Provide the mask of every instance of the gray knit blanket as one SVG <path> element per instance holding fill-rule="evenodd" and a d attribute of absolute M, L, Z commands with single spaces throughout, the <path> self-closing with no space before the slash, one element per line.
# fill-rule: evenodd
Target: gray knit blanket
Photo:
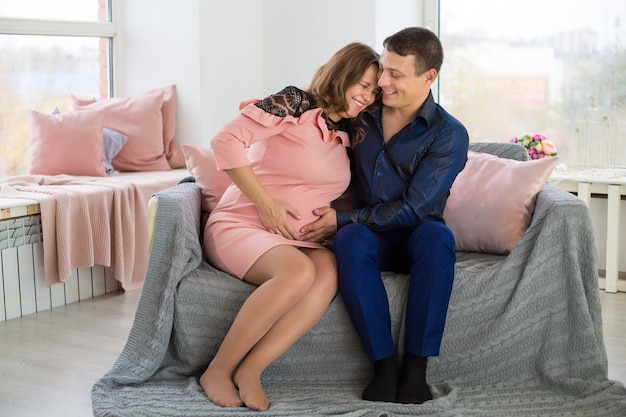
<path fill-rule="evenodd" d="M 159 198 L 154 238 L 146 278 L 128 341 L 112 369 L 92 386 L 94 416 L 206 417 L 219 416 L 360 416 L 375 417 L 408 416 L 461 417 L 545 416 L 626 417 L 626 390 L 622 384 L 607 378 L 607 359 L 603 340 L 594 236 L 586 206 L 573 196 L 548 184 L 538 196 L 532 224 L 508 257 L 474 253 L 458 253 L 453 291 L 440 356 L 429 359 L 428 378 L 435 399 L 420 405 L 368 402 L 359 397 L 372 371 L 338 294 L 319 323 L 264 372 L 261 379 L 272 406 L 261 413 L 244 408 L 220 408 L 210 403 L 197 381 L 215 352 L 242 303 L 255 287 L 216 270 L 203 260 L 200 244 L 200 193 L 195 183 L 185 183 L 156 194 Z M 386 272 L 384 279 L 391 303 L 395 337 L 402 347 L 406 276 Z"/>

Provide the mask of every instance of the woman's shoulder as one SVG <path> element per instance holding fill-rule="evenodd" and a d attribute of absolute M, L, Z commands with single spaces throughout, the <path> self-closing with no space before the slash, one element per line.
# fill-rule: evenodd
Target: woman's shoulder
<path fill-rule="evenodd" d="M 255 106 L 270 114 L 280 117 L 284 117 L 288 116 L 299 117 L 306 111 L 316 107 L 313 97 L 306 91 L 294 86 L 288 86 L 277 93 L 271 95 L 256 103 Z"/>

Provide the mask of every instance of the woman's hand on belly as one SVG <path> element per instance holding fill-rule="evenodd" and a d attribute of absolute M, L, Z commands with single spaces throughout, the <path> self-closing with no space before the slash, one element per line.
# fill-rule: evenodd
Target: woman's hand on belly
<path fill-rule="evenodd" d="M 286 238 L 296 240 L 300 240 L 299 234 L 291 223 L 291 219 L 301 220 L 301 217 L 297 209 L 281 200 L 271 199 L 268 202 L 261 204 L 257 207 L 263 225 L 270 233 L 279 234 Z"/>

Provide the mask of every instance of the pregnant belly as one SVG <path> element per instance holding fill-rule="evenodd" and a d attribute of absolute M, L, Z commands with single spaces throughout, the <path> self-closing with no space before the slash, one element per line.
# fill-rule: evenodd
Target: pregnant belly
<path fill-rule="evenodd" d="M 302 201 L 292 202 L 291 204 L 299 213 L 302 219 L 297 219 L 293 216 L 289 216 L 289 220 L 295 231 L 298 233 L 302 227 L 318 220 L 320 217 L 312 213 L 314 209 L 322 207 L 328 207 L 330 204 L 329 196 L 325 196 L 325 197 L 306 202 Z"/>
<path fill-rule="evenodd" d="M 292 187 L 291 192 L 277 192 L 274 190 L 270 191 L 274 198 L 285 202 L 297 210 L 302 218 L 298 219 L 288 214 L 287 218 L 296 233 L 298 233 L 302 227 L 311 223 L 319 219 L 319 216 L 313 215 L 313 210 L 317 208 L 329 206 L 331 201 L 340 193 L 335 189 L 319 191 L 315 193 L 309 192 L 297 192 L 300 191 Z M 237 194 L 226 200 L 223 198 L 219 205 L 211 214 L 209 218 L 209 223 L 221 223 L 221 227 L 238 227 L 234 225 L 245 225 L 264 228 L 261 223 L 258 210 L 254 204 L 237 190 Z"/>
<path fill-rule="evenodd" d="M 306 207 L 296 207 L 301 216 L 301 219 L 297 219 L 293 216 L 289 216 L 289 220 L 293 227 L 296 232 L 299 232 L 300 228 L 313 222 L 319 219 L 319 216 L 313 215 L 312 211 L 316 208 L 329 205 L 327 204 L 323 204 L 312 206 L 307 205 Z"/>

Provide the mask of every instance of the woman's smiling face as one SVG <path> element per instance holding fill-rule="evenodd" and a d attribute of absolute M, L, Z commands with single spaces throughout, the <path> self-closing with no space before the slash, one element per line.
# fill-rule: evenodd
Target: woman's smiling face
<path fill-rule="evenodd" d="M 374 102 L 380 89 L 377 85 L 377 78 L 378 68 L 374 65 L 370 65 L 359 81 L 355 84 L 349 87 L 346 91 L 346 101 L 348 104 L 348 109 L 344 112 L 337 114 L 342 118 L 353 118 L 355 117 L 368 106 Z"/>

